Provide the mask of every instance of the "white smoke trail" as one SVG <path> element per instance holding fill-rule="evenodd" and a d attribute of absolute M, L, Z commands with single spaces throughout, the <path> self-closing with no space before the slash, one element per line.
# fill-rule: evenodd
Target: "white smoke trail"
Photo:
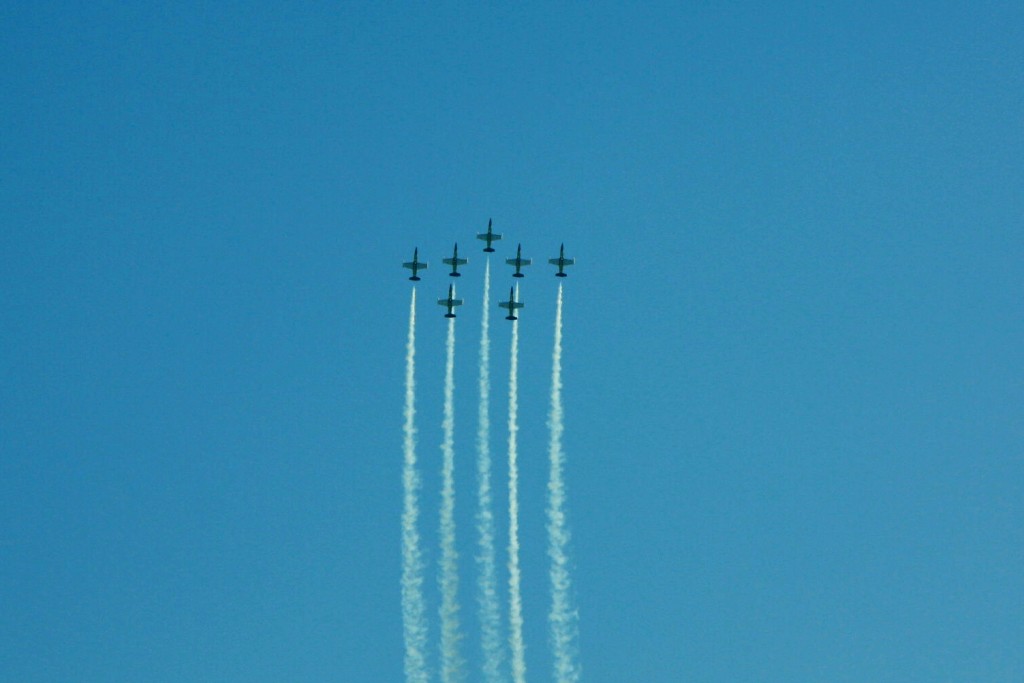
<path fill-rule="evenodd" d="M 512 658 L 512 676 L 514 683 L 525 683 L 525 647 L 522 634 L 523 622 L 520 586 L 518 525 L 518 472 L 517 468 L 518 396 L 517 377 L 518 355 L 518 321 L 512 321 L 511 359 L 510 366 L 508 423 L 509 433 L 508 447 L 509 469 L 509 565 L 510 613 L 509 617 Z"/>
<path fill-rule="evenodd" d="M 552 593 L 552 602 L 549 619 L 554 660 L 555 682 L 560 683 L 574 683 L 580 680 L 580 667 L 577 661 L 578 637 L 578 614 L 572 606 L 567 551 L 570 538 L 565 511 L 566 492 L 563 480 L 563 470 L 565 457 L 562 446 L 563 424 L 563 411 L 561 395 L 562 317 L 563 293 L 560 284 L 557 301 L 553 357 L 550 412 L 548 424 L 550 431 L 549 457 L 550 463 L 548 490 L 548 523 L 549 547 L 548 554 L 551 561 L 550 578 Z"/>
<path fill-rule="evenodd" d="M 445 683 L 455 683 L 462 678 L 463 663 L 459 653 L 459 619 L 457 563 L 458 557 L 455 544 L 455 528 L 454 511 L 455 501 L 454 478 L 454 371 L 455 321 L 453 317 L 449 321 L 446 350 L 442 455 L 443 454 L 440 528 L 441 562 L 440 588 L 441 592 L 441 680 Z"/>
<path fill-rule="evenodd" d="M 427 629 L 422 588 L 423 578 L 423 567 L 417 523 L 419 514 L 418 503 L 419 475 L 416 467 L 415 388 L 415 324 L 416 290 L 412 290 L 406 356 L 405 397 L 403 435 L 403 455 L 402 571 L 401 590 L 405 653 L 404 666 L 407 683 L 426 683 L 428 679 L 425 656 Z"/>
<path fill-rule="evenodd" d="M 490 353 L 489 318 L 490 260 L 485 265 L 479 372 L 479 400 L 477 447 L 478 455 L 477 464 L 478 508 L 476 518 L 478 537 L 478 549 L 477 562 L 479 570 L 478 587 L 483 659 L 484 682 L 489 683 L 500 683 L 504 680 L 501 671 L 504 655 L 501 633 L 497 586 L 494 538 L 495 533 L 492 506 L 489 403 L 490 391 L 489 358 Z"/>

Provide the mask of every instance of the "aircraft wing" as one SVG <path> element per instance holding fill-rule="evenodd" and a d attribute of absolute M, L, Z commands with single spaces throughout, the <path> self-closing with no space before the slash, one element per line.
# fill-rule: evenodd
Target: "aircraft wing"
<path fill-rule="evenodd" d="M 506 263 L 510 265 L 520 265 L 522 266 L 531 265 L 533 259 L 525 258 L 520 259 L 514 258 L 506 259 Z"/>
<path fill-rule="evenodd" d="M 523 308 L 525 304 L 521 302 L 499 302 L 499 306 L 506 309 L 511 310 Z"/>
<path fill-rule="evenodd" d="M 447 265 L 463 265 L 468 263 L 468 259 L 464 258 L 444 258 L 443 263 Z"/>
<path fill-rule="evenodd" d="M 409 269 L 427 269 L 427 264 L 420 262 L 405 262 L 402 267 Z"/>
<path fill-rule="evenodd" d="M 549 259 L 549 263 L 553 265 L 560 266 L 568 266 L 574 264 L 574 259 L 570 258 L 561 259 L 556 258 L 552 259 Z"/>
<path fill-rule="evenodd" d="M 493 233 L 489 235 L 487 233 L 477 234 L 477 239 L 486 240 L 490 239 L 494 241 L 500 240 L 502 237 L 502 235 L 497 233 Z"/>
<path fill-rule="evenodd" d="M 437 304 L 445 306 L 458 306 L 463 305 L 463 300 L 458 299 L 454 299 L 450 300 L 446 298 L 442 299 L 438 299 Z"/>

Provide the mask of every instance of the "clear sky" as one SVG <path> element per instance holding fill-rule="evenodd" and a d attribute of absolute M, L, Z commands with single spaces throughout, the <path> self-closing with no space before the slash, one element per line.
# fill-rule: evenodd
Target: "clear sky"
<path fill-rule="evenodd" d="M 456 364 L 456 479 L 465 654 L 478 681 L 471 533 L 476 365 L 484 255 L 472 237 L 493 217 L 502 259 L 521 241 L 526 255 L 543 262 L 563 243 L 578 262 L 565 284 L 565 441 L 575 587 L 585 681 L 1020 683 L 1024 673 L 1024 4 L 1009 1 L 966 3 L 604 3 L 5 3 L 0 9 L 0 659 L 0 680 L 14 682 L 401 681 L 400 559 L 402 380 L 410 285 L 400 267 L 416 245 L 430 266 L 419 286 L 418 399 L 432 666 L 437 670 L 436 569 L 444 320 L 433 302 L 448 286 L 439 262 L 457 238 L 471 260 L 461 281 Z M 544 516 L 547 402 L 556 284 L 550 267 L 534 263 L 522 285 L 520 405 L 521 534 L 526 656 L 530 680 L 550 680 Z M 492 309 L 496 501 L 501 519 L 509 330 Z M 507 293 L 509 271 L 495 263 L 493 301 Z"/>

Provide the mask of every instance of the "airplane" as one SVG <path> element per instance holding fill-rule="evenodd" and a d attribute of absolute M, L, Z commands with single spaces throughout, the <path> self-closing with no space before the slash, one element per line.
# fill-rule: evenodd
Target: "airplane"
<path fill-rule="evenodd" d="M 492 246 L 492 242 L 502 239 L 502 235 L 500 234 L 493 233 L 492 228 L 492 222 L 489 218 L 487 233 L 477 234 L 477 239 L 485 240 L 487 245 L 483 250 L 485 252 L 494 252 L 495 250 Z"/>
<path fill-rule="evenodd" d="M 455 243 L 453 257 L 443 259 L 444 264 L 452 266 L 452 272 L 448 274 L 452 277 L 460 277 L 462 274 L 457 272 L 458 266 L 468 263 L 468 259 L 458 257 L 457 247 L 457 243 Z"/>
<path fill-rule="evenodd" d="M 564 257 L 564 242 L 560 248 L 560 254 L 558 258 L 549 259 L 549 263 L 558 266 L 558 271 L 555 275 L 558 277 L 567 277 L 567 273 L 564 272 L 564 267 L 574 265 L 574 259 Z"/>
<path fill-rule="evenodd" d="M 422 280 L 417 274 L 417 270 L 427 269 L 428 265 L 427 263 L 418 261 L 418 248 L 414 248 L 414 257 L 412 261 L 403 263 L 403 268 L 411 269 L 413 273 L 409 280 L 416 281 Z"/>
<path fill-rule="evenodd" d="M 530 259 L 525 259 L 521 257 L 521 244 L 519 244 L 517 248 L 517 256 L 513 259 L 506 259 L 507 264 L 515 266 L 515 272 L 512 277 L 520 278 L 525 276 L 521 271 L 521 267 L 530 265 L 533 261 Z"/>
<path fill-rule="evenodd" d="M 509 315 L 505 317 L 508 320 L 517 320 L 518 318 L 515 314 L 515 310 L 524 307 L 524 303 L 515 301 L 515 294 L 514 287 L 510 287 L 510 294 L 509 301 L 505 302 L 499 302 L 499 306 L 509 310 Z"/>
<path fill-rule="evenodd" d="M 454 284 L 449 284 L 448 297 L 443 299 L 438 299 L 437 304 L 447 307 L 447 312 L 444 317 L 449 318 L 455 318 L 456 316 L 453 310 L 454 307 L 462 305 L 464 301 L 454 298 Z"/>

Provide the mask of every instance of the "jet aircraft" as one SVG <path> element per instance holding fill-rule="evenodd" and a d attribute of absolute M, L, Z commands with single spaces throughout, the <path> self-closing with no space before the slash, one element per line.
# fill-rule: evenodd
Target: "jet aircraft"
<path fill-rule="evenodd" d="M 447 307 L 447 312 L 444 317 L 449 318 L 455 318 L 456 316 L 453 310 L 454 307 L 462 305 L 464 301 L 455 298 L 454 285 L 450 283 L 447 298 L 438 299 L 437 304 Z"/>
<path fill-rule="evenodd" d="M 456 242 L 455 244 L 452 258 L 446 258 L 442 260 L 444 264 L 452 266 L 452 272 L 448 274 L 452 277 L 459 277 L 462 275 L 457 270 L 459 265 L 464 265 L 468 263 L 468 259 L 458 257 L 457 244 Z"/>
<path fill-rule="evenodd" d="M 518 318 L 515 314 L 515 310 L 524 307 L 524 303 L 515 301 L 515 292 L 514 287 L 511 287 L 509 301 L 505 302 L 499 302 L 499 306 L 508 310 L 510 315 L 506 316 L 506 320 L 517 320 Z"/>
<path fill-rule="evenodd" d="M 403 263 L 403 267 L 412 270 L 412 276 L 409 277 L 409 280 L 418 281 L 422 279 L 417 275 L 418 270 L 422 270 L 427 269 L 428 265 L 427 263 L 418 261 L 418 247 L 414 249 L 414 257 L 412 261 Z"/>
<path fill-rule="evenodd" d="M 558 267 L 558 271 L 555 275 L 558 277 L 567 277 L 567 273 L 564 272 L 564 267 L 574 265 L 574 259 L 564 257 L 564 242 L 560 248 L 560 254 L 558 258 L 549 259 L 549 263 Z"/>
<path fill-rule="evenodd" d="M 492 246 L 492 242 L 502 239 L 502 234 L 493 233 L 492 228 L 492 222 L 489 218 L 487 233 L 477 234 L 477 239 L 486 241 L 486 247 L 482 250 L 485 252 L 494 252 L 495 250 Z"/>
<path fill-rule="evenodd" d="M 514 258 L 505 260 L 507 264 L 515 266 L 515 272 L 512 277 L 520 278 L 525 276 L 521 271 L 521 267 L 530 265 L 533 261 L 530 259 L 525 259 L 521 257 L 521 243 L 517 247 L 517 256 Z"/>

